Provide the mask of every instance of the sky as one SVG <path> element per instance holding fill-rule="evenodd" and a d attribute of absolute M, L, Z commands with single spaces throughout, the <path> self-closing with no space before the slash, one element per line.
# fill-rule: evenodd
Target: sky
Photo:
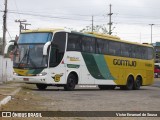
<path fill-rule="evenodd" d="M 112 23 L 113 21 L 112 29 L 113 35 L 119 36 L 121 39 L 134 42 L 145 43 L 151 43 L 151 25 L 148 24 L 154 24 L 152 27 L 152 42 L 160 42 L 160 10 L 159 6 L 160 4 L 160 0 L 8 0 L 7 27 L 7 40 L 14 39 L 15 35 L 19 35 L 19 23 L 16 23 L 15 20 L 27 20 L 27 23 L 32 24 L 27 26 L 28 29 L 47 28 L 69 28 L 75 30 L 81 30 L 87 26 L 91 26 L 92 22 L 92 16 L 94 16 L 94 20 L 93 25 L 105 25 L 108 30 L 109 15 L 108 17 L 109 9 L 109 5 L 112 4 Z M 0 37 L 2 37 L 3 29 L 2 30 L 3 22 L 4 0 L 0 0 Z"/>

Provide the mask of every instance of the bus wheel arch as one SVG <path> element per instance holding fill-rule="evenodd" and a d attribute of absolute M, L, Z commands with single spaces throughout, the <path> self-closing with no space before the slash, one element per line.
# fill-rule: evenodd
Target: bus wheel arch
<path fill-rule="evenodd" d="M 141 75 L 138 75 L 135 80 L 134 83 L 133 89 L 135 90 L 139 90 L 143 83 L 143 80 Z"/>
<path fill-rule="evenodd" d="M 71 72 L 69 73 L 67 78 L 67 82 L 64 86 L 64 90 L 69 91 L 75 90 L 74 89 L 75 87 L 78 83 L 78 74 L 77 73 L 73 71 L 74 72 Z"/>

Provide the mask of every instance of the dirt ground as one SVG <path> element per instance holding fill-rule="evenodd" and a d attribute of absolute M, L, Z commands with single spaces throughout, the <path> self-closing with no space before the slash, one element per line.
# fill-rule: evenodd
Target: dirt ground
<path fill-rule="evenodd" d="M 81 102 L 87 102 L 87 98 L 88 100 L 88 105 L 95 104 L 90 98 L 94 97 L 95 99 L 97 97 L 98 103 L 101 95 L 100 94 L 106 94 L 110 95 L 114 93 L 115 94 L 119 94 L 119 91 L 120 93 L 124 91 L 121 91 L 117 90 L 113 91 L 102 91 L 96 90 L 92 91 L 86 90 L 79 90 L 72 92 L 68 92 L 61 90 L 49 88 L 47 91 L 38 91 L 35 85 L 24 85 L 19 93 L 12 97 L 12 99 L 9 103 L 5 105 L 0 108 L 0 111 L 59 111 L 63 110 L 60 108 L 68 109 L 68 102 L 72 102 L 74 102 L 70 100 L 73 98 L 74 101 Z M 140 117 L 141 118 L 133 117 L 88 117 L 45 117 L 42 118 L 24 118 L 22 119 L 25 120 L 108 120 L 106 119 L 111 120 L 159 120 L 159 118 L 147 117 L 146 118 Z M 3 120 L 21 120 L 22 118 L 3 118 Z M 66 103 L 66 104 L 63 103 L 65 98 L 66 98 Z M 93 96 L 87 96 L 91 93 L 91 91 Z M 157 91 L 157 88 L 156 88 L 151 91 Z M 140 93 L 144 91 L 145 94 L 145 88 L 144 90 L 140 91 Z M 99 106 L 103 109 L 105 107 L 103 106 Z M 94 96 L 94 94 L 99 94 L 99 95 Z M 68 99 L 69 95 L 72 98 Z M 75 104 L 73 103 L 73 106 L 71 108 L 75 108 L 73 107 Z M 146 93 L 146 94 L 150 94 L 150 92 Z M 100 100 L 104 102 L 105 98 L 104 100 Z M 62 104 L 62 106 L 60 106 L 58 105 Z M 85 104 L 81 106 L 84 107 Z M 77 107 L 80 107 L 78 104 Z M 131 94 L 134 92 L 130 92 Z M 125 100 L 125 96 L 124 94 L 124 98 Z M 114 99 L 112 102 L 114 103 Z M 62 99 L 63 97 L 63 100 L 59 100 Z M 154 95 L 151 96 L 154 97 Z M 151 90 L 146 90 L 149 91 Z M 77 95 L 78 93 L 78 97 Z"/>

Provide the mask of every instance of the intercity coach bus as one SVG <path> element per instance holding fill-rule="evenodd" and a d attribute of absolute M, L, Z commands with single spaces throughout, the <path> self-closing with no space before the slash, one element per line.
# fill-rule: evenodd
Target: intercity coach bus
<path fill-rule="evenodd" d="M 141 86 L 151 85 L 153 83 L 154 73 L 154 58 L 153 47 L 150 45 L 135 43 L 122 40 L 118 37 L 114 36 L 95 33 L 83 33 L 58 29 L 39 29 L 35 30 L 30 30 L 22 32 L 19 37 L 18 41 L 11 41 L 6 45 L 5 50 L 5 54 L 8 52 L 9 46 L 14 46 L 14 50 L 12 52 L 14 53 L 13 64 L 14 73 L 13 77 L 15 81 L 20 82 L 35 84 L 39 90 L 43 90 L 52 85 L 60 87 L 63 86 L 65 90 L 69 91 L 74 90 L 76 85 L 97 85 L 101 89 L 115 89 L 115 87 L 120 87 L 120 89 L 125 89 L 129 90 L 136 89 L 140 89 Z"/>

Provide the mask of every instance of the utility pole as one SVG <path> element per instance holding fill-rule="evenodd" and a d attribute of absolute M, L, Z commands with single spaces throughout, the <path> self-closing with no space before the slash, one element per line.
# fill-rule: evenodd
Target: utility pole
<path fill-rule="evenodd" d="M 20 23 L 24 25 L 24 30 L 28 30 L 27 27 L 27 25 L 31 25 L 32 24 L 24 23 Z"/>
<path fill-rule="evenodd" d="M 149 24 L 151 27 L 151 45 L 152 43 L 152 26 L 155 24 Z"/>
<path fill-rule="evenodd" d="M 109 28 L 109 35 L 111 35 L 112 34 L 112 30 L 111 29 L 112 23 L 111 18 L 113 14 L 111 11 L 111 9 L 112 5 L 110 3 L 109 7 L 110 5 L 110 11 L 108 15 L 109 15 L 109 24 L 108 22 Z"/>
<path fill-rule="evenodd" d="M 3 18 L 3 43 L 2 50 L 2 54 L 4 54 L 4 48 L 6 44 L 6 38 L 7 24 L 7 0 L 5 0 L 5 4 L 4 2 L 5 8 Z"/>
<path fill-rule="evenodd" d="M 22 23 L 27 22 L 27 20 L 22 20 L 18 19 L 20 20 L 15 20 L 15 22 L 19 22 L 20 23 L 19 28 L 19 33 L 20 35 L 23 25 L 22 27 Z"/>
<path fill-rule="evenodd" d="M 92 16 L 92 33 L 94 30 L 94 24 L 93 26 L 94 22 L 93 24 L 94 19 L 93 21 L 93 14 Z"/>
<path fill-rule="evenodd" d="M 5 57 L 4 54 L 4 50 L 6 43 L 6 38 L 7 24 L 7 0 L 4 0 L 5 10 L 4 8 L 3 22 L 3 39 L 2 52 L 3 56 L 4 58 Z M 7 80 L 7 76 L 6 72 L 7 66 L 7 60 L 6 62 L 6 66 L 4 66 L 5 62 L 4 64 L 4 59 L 3 57 L 2 59 L 1 63 L 2 61 L 2 69 L 1 67 L 2 71 L 2 82 L 6 82 Z"/>

